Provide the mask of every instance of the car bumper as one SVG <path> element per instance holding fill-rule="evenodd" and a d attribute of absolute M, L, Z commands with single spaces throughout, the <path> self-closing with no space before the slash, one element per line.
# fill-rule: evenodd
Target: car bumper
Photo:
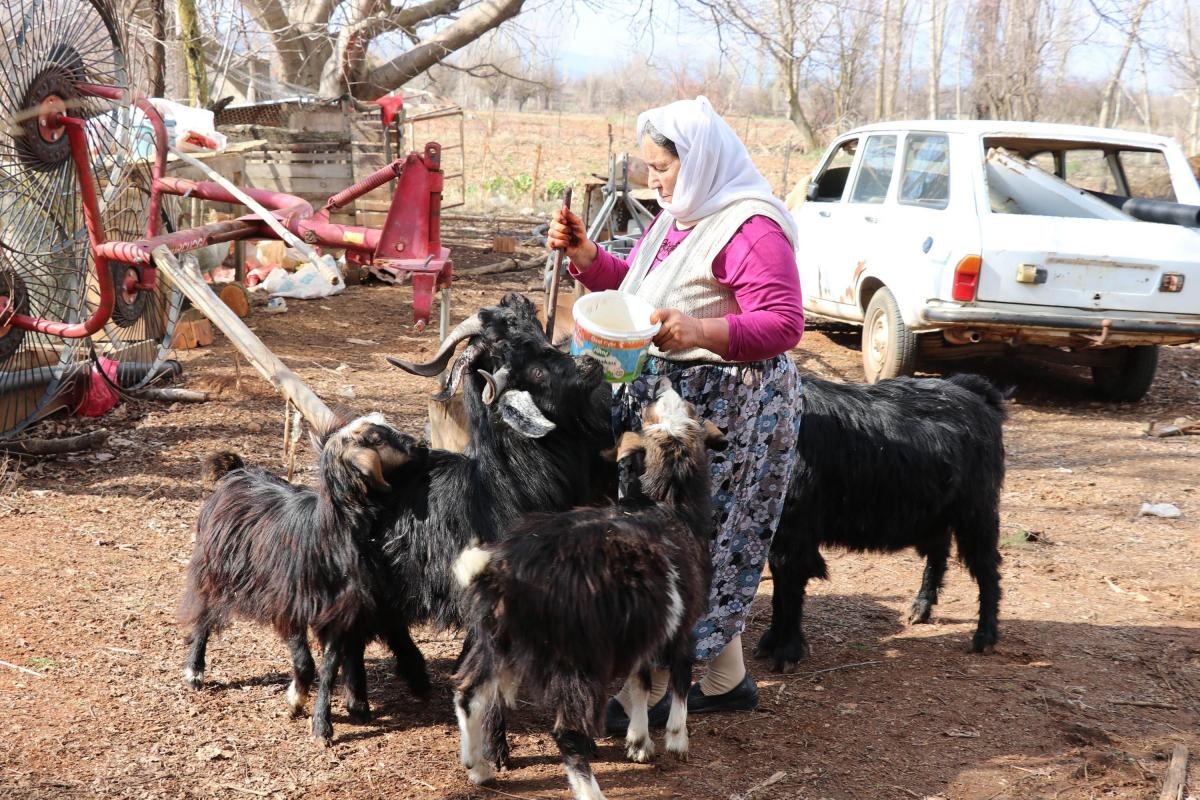
<path fill-rule="evenodd" d="M 1091 316 L 1085 316 L 965 306 L 927 305 L 922 311 L 921 317 L 934 328 L 948 325 L 985 327 L 1074 331 L 1101 334 L 1106 331 L 1114 333 L 1147 334 L 1186 338 L 1200 338 L 1200 320 L 1163 319 L 1115 314 Z"/>

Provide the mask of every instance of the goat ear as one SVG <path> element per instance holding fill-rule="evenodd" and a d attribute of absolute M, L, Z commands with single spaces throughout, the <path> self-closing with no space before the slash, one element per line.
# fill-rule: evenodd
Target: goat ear
<path fill-rule="evenodd" d="M 715 451 L 723 451 L 728 447 L 728 443 L 724 434 L 715 424 L 708 420 L 704 420 L 703 425 L 705 433 L 705 443 L 708 448 Z"/>
<path fill-rule="evenodd" d="M 390 488 L 382 473 L 383 466 L 380 456 L 375 450 L 368 448 L 355 448 L 348 456 L 347 462 L 359 471 L 371 486 L 377 489 L 385 490 Z"/>
<path fill-rule="evenodd" d="M 618 462 L 623 459 L 632 454 L 645 452 L 645 446 L 643 437 L 639 432 L 627 431 L 620 438 L 616 446 L 616 459 Z"/>
<path fill-rule="evenodd" d="M 501 395 L 498 402 L 501 418 L 507 425 L 528 438 L 540 438 L 555 430 L 556 425 L 544 416 L 528 392 L 521 390 L 510 390 Z"/>

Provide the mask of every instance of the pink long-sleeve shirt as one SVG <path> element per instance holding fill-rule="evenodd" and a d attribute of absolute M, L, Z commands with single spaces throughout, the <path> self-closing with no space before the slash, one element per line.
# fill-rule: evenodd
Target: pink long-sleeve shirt
<path fill-rule="evenodd" d="M 731 331 L 726 359 L 736 362 L 757 361 L 783 354 L 798 343 L 804 328 L 804 316 L 799 278 L 792 246 L 784 232 L 775 221 L 763 216 L 753 216 L 744 223 L 714 259 L 712 267 L 715 280 L 733 291 L 741 313 L 725 315 Z M 599 291 L 618 288 L 640 246 L 640 241 L 631 252 L 629 262 L 600 249 L 588 269 L 581 273 L 573 263 L 569 267 L 571 273 L 590 290 Z M 692 229 L 679 230 L 672 224 L 651 266 L 651 271 L 688 236 Z"/>

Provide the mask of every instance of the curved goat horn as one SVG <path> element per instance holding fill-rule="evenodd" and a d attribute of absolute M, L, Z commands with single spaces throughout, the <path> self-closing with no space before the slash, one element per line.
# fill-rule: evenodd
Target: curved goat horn
<path fill-rule="evenodd" d="M 497 371 L 494 375 L 482 369 L 477 370 L 477 373 L 484 378 L 486 385 L 482 393 L 481 397 L 485 405 L 491 405 L 502 395 L 506 388 L 509 368 L 506 366 Z"/>
<path fill-rule="evenodd" d="M 445 384 L 439 392 L 433 395 L 434 399 L 442 402 L 446 402 L 457 393 L 467 369 L 483 349 L 480 345 L 472 343 L 467 345 L 449 368 L 449 374 Z"/>
<path fill-rule="evenodd" d="M 412 374 L 424 377 L 434 377 L 444 370 L 458 344 L 464 340 L 478 334 L 482 331 L 482 322 L 477 313 L 461 322 L 446 338 L 438 352 L 432 360 L 423 364 L 416 363 L 391 356 L 387 356 L 387 361 L 394 366 Z"/>

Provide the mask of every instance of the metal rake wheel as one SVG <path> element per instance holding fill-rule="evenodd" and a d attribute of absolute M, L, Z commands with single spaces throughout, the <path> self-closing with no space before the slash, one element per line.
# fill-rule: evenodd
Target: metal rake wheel
<path fill-rule="evenodd" d="M 137 277 L 137 270 L 131 265 L 110 261 L 109 267 L 117 291 L 112 317 L 102 330 L 91 336 L 92 351 L 107 376 L 115 368 L 109 379 L 121 389 L 134 390 L 161 379 L 183 303 L 183 296 L 159 273 L 154 291 L 131 291 L 123 287 L 127 277 Z M 149 210 L 151 176 L 149 159 L 138 159 L 126 170 L 121 185 L 113 192 L 103 214 L 107 239 L 126 241 L 135 240 L 145 235 Z M 163 195 L 159 231 L 175 231 L 178 217 L 178 199 Z M 153 152 L 153 136 L 148 126 L 140 126 L 134 141 L 135 152 Z M 94 273 L 89 271 L 87 298 L 89 309 L 94 308 L 99 295 Z"/>
<path fill-rule="evenodd" d="M 81 82 L 119 87 L 135 86 L 143 59 L 130 57 L 118 20 L 122 15 L 102 0 L 8 0 L 0 5 L 0 298 L 11 311 L 74 324 L 89 314 L 89 279 L 93 265 L 76 168 L 62 128 L 48 129 L 41 118 L 56 110 L 85 120 L 88 154 L 107 236 L 137 239 L 144 234 L 149 165 L 138 140 L 145 136 L 142 113 L 130 105 L 82 95 L 76 88 Z M 89 371 L 81 359 L 92 350 L 118 357 L 145 358 L 146 347 L 130 348 L 128 343 L 153 341 L 150 367 L 164 358 L 160 351 L 173 329 L 170 300 L 149 296 L 125 304 L 120 321 L 111 321 L 92 344 L 9 327 L 0 312 L 0 437 L 11 436 L 66 401 L 64 397 Z M 119 383 L 135 387 L 152 369 L 117 370 L 138 379 Z M 140 209 L 141 225 L 133 223 Z"/>

